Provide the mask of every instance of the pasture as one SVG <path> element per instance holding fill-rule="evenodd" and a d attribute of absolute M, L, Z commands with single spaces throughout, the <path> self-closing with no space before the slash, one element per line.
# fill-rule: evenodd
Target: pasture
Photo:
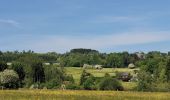
<path fill-rule="evenodd" d="M 65 91 L 59 90 L 1 90 L 0 93 L 0 100 L 170 100 L 170 93 L 154 92 L 129 92 L 121 91 L 123 92 L 117 91 L 89 91 L 81 90 L 77 91 L 63 90 Z"/>
<path fill-rule="evenodd" d="M 115 72 L 128 72 L 132 74 L 133 74 L 133 70 L 135 69 L 121 68 L 103 68 L 102 70 L 92 69 L 86 69 L 86 71 L 92 74 L 96 77 L 102 77 L 106 74 L 104 73 L 108 73 L 112 76 L 115 76 Z M 75 79 L 75 82 L 78 83 L 79 83 L 80 77 L 83 70 L 83 68 L 77 67 L 65 67 L 66 73 L 68 74 L 72 74 L 74 79 Z"/>
<path fill-rule="evenodd" d="M 109 73 L 111 76 L 115 76 L 116 74 L 114 73 L 119 72 L 128 72 L 132 74 L 133 74 L 133 70 L 134 70 L 136 69 L 122 68 L 103 68 L 102 70 L 92 69 L 86 69 L 86 71 L 92 74 L 96 77 L 104 77 L 105 73 Z M 75 81 L 75 83 L 79 84 L 81 74 L 83 70 L 83 68 L 77 67 L 65 67 L 66 73 L 68 74 L 72 74 Z M 134 82 L 122 82 L 122 84 L 126 91 L 127 90 L 133 90 L 133 88 L 135 88 L 137 84 Z"/>

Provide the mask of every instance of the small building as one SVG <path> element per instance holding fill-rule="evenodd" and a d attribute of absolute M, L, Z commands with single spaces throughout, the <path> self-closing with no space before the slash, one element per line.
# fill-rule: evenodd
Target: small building
<path fill-rule="evenodd" d="M 7 65 L 10 66 L 13 64 L 10 62 L 8 62 Z"/>
<path fill-rule="evenodd" d="M 128 68 L 133 69 L 135 68 L 135 65 L 132 63 L 131 62 L 128 66 Z"/>
<path fill-rule="evenodd" d="M 43 63 L 43 65 L 50 65 L 50 63 Z"/>
<path fill-rule="evenodd" d="M 101 70 L 103 68 L 102 65 L 94 65 L 95 70 L 96 69 L 100 69 Z"/>
<path fill-rule="evenodd" d="M 94 67 L 93 66 L 88 64 L 84 64 L 83 67 L 83 69 L 93 69 Z"/>
<path fill-rule="evenodd" d="M 53 65 L 61 66 L 60 65 L 60 63 L 53 63 Z"/>
<path fill-rule="evenodd" d="M 145 59 L 146 58 L 144 53 L 142 52 L 136 52 L 136 56 L 140 59 Z"/>
<path fill-rule="evenodd" d="M 118 78 L 123 81 L 127 82 L 133 77 L 129 74 L 131 73 L 126 72 L 122 72 L 121 74 L 120 72 Z"/>

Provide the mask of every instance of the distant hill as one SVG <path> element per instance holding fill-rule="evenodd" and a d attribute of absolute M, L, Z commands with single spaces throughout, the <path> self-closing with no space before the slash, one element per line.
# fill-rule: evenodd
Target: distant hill
<path fill-rule="evenodd" d="M 90 49 L 78 48 L 70 50 L 70 53 L 79 53 L 83 54 L 94 53 L 99 53 L 99 51 Z"/>

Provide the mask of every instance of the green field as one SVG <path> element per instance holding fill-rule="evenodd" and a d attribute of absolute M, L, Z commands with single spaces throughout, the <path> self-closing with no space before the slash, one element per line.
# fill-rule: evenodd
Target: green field
<path fill-rule="evenodd" d="M 116 70 L 118 72 L 126 72 L 133 73 L 133 70 L 135 69 L 121 68 L 103 68 L 102 70 L 92 69 L 86 69 L 86 71 L 92 74 L 96 77 L 102 77 L 106 74 L 104 73 L 108 73 L 112 76 L 116 76 L 115 75 Z M 81 74 L 83 70 L 83 68 L 77 67 L 67 67 L 65 68 L 66 70 L 67 75 L 68 74 L 72 74 L 74 79 L 75 79 L 76 83 L 78 83 L 80 79 Z"/>
<path fill-rule="evenodd" d="M 103 68 L 102 70 L 90 69 L 86 69 L 86 71 L 92 74 L 96 77 L 102 77 L 106 74 L 104 73 L 108 73 L 112 76 L 115 76 L 115 72 L 128 72 L 132 74 L 133 74 L 133 70 L 134 70 L 136 69 L 121 68 Z M 73 75 L 74 81 L 75 79 L 75 83 L 79 84 L 81 74 L 83 70 L 83 68 L 77 67 L 66 67 L 65 70 L 66 68 L 66 73 L 69 74 Z M 136 87 L 136 83 L 134 82 L 122 82 L 122 84 L 126 91 L 127 90 L 131 90 Z"/>
<path fill-rule="evenodd" d="M 5 91 L 0 91 L 0 100 L 170 100 L 170 93 L 152 92 L 128 92 L 110 91 L 87 91 L 83 90 L 77 91 L 73 90 L 75 91 L 63 90 L 65 91 L 59 90 L 3 90 Z"/>

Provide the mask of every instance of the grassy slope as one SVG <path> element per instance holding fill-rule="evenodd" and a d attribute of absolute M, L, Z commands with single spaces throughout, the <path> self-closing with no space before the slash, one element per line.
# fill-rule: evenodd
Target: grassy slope
<path fill-rule="evenodd" d="M 147 92 L 128 92 L 110 91 L 83 91 L 85 90 L 79 91 L 71 91 L 65 90 L 67 91 L 57 90 L 6 90 L 4 91 L 0 91 L 0 100 L 170 100 L 170 95 L 169 93 L 165 93 L 157 92 L 158 93 L 152 92 L 153 93 Z"/>
<path fill-rule="evenodd" d="M 108 73 L 112 76 L 115 76 L 115 73 L 116 71 L 121 72 L 128 72 L 133 74 L 133 69 L 123 68 L 113 68 L 115 69 L 111 68 L 103 68 L 102 70 L 90 69 L 86 69 L 87 71 L 88 72 L 92 74 L 96 77 L 102 77 L 106 74 L 104 73 Z M 78 85 L 79 83 L 81 74 L 83 69 L 78 67 L 66 67 L 66 73 L 68 74 L 72 74 L 74 79 L 75 79 L 75 81 Z M 134 88 L 136 85 L 136 83 L 132 82 L 122 82 L 122 83 L 126 90 L 130 90 Z"/>

